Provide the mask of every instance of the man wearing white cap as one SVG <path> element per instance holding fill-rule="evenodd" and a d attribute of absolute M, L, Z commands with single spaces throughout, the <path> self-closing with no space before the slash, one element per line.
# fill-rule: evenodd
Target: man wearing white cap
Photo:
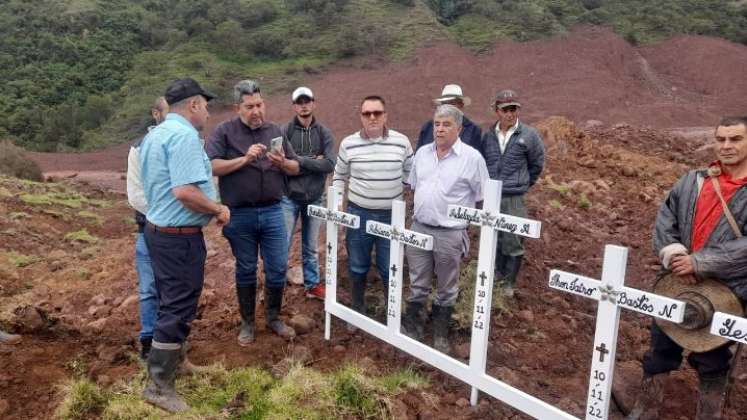
<path fill-rule="evenodd" d="M 469 106 L 471 102 L 471 98 L 464 96 L 461 86 L 456 84 L 446 84 L 443 89 L 440 97 L 433 100 L 435 105 L 443 105 L 447 104 L 455 106 L 460 110 L 464 112 L 464 107 Z M 463 143 L 471 146 L 483 154 L 481 143 L 482 133 L 480 127 L 472 122 L 465 116 L 463 116 L 463 125 L 459 137 Z M 434 121 L 431 119 L 422 126 L 418 139 L 416 150 L 427 144 L 434 142 Z"/>
<path fill-rule="evenodd" d="M 304 283 L 307 298 L 325 299 L 325 284 L 320 281 L 318 254 L 318 240 L 322 220 L 307 216 L 307 205 L 320 205 L 325 188 L 327 175 L 333 172 L 336 160 L 335 141 L 331 131 L 317 121 L 314 115 L 315 103 L 313 92 L 307 87 L 298 87 L 291 95 L 293 109 L 296 115 L 282 130 L 283 135 L 292 146 L 296 154 L 300 169 L 300 174 L 289 176 L 286 196 L 282 200 L 282 205 L 285 215 L 289 252 L 297 220 L 301 218 L 302 258 Z"/>

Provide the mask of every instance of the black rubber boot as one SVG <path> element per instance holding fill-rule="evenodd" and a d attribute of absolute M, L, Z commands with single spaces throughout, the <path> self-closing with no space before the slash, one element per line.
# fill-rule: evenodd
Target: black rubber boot
<path fill-rule="evenodd" d="M 148 403 L 172 413 L 176 413 L 185 411 L 190 408 L 185 401 L 176 393 L 175 386 L 175 382 L 177 370 L 181 362 L 181 347 L 169 350 L 158 348 L 158 344 L 154 344 L 150 352 L 148 360 L 148 381 L 143 393 L 143 397 Z"/>
<path fill-rule="evenodd" d="M 206 367 L 193 364 L 189 359 L 187 355 L 188 350 L 190 346 L 186 341 L 182 346 L 180 353 L 180 364 L 177 373 L 178 376 L 189 375 L 197 373 L 202 372 L 206 369 Z"/>
<path fill-rule="evenodd" d="M 401 326 L 402 333 L 418 341 L 422 341 L 424 336 L 424 325 L 425 321 L 424 304 L 417 302 L 408 302 Z"/>
<path fill-rule="evenodd" d="M 152 337 L 141 337 L 140 340 L 141 347 L 140 352 L 140 359 L 144 361 L 147 361 L 151 349 L 152 341 Z"/>
<path fill-rule="evenodd" d="M 249 286 L 237 286 L 237 293 L 241 323 L 240 331 L 238 337 L 238 344 L 241 346 L 247 346 L 254 342 L 255 336 L 255 319 L 256 297 L 256 284 Z"/>
<path fill-rule="evenodd" d="M 351 275 L 350 279 L 351 287 L 351 309 L 357 312 L 366 315 L 365 295 L 366 276 Z M 347 331 L 352 333 L 358 329 L 353 324 L 347 324 Z"/>
<path fill-rule="evenodd" d="M 506 259 L 509 257 L 502 254 L 499 249 L 496 254 L 496 260 L 494 270 L 494 287 L 502 283 L 504 277 L 506 273 Z"/>
<path fill-rule="evenodd" d="M 723 375 L 715 378 L 700 378 L 699 389 L 699 398 L 695 420 L 718 420 L 722 419 L 723 411 L 725 400 L 727 384 L 727 376 Z"/>
<path fill-rule="evenodd" d="M 447 354 L 450 352 L 449 335 L 449 327 L 453 310 L 453 306 L 439 306 L 434 304 L 432 307 L 433 335 L 434 339 L 434 348 L 442 353 Z"/>
<path fill-rule="evenodd" d="M 286 339 L 292 339 L 296 336 L 294 329 L 285 324 L 279 316 L 281 309 L 284 287 L 265 287 L 266 320 L 268 328 L 280 336 Z"/>
<path fill-rule="evenodd" d="M 523 255 L 518 256 L 506 256 L 506 263 L 504 280 L 502 284 L 503 295 L 507 297 L 513 297 L 515 284 L 522 264 L 523 259 Z"/>

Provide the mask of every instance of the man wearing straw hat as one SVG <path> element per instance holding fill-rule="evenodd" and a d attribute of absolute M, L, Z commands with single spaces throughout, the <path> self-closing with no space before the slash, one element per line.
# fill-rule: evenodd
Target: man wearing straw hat
<path fill-rule="evenodd" d="M 732 357 L 728 340 L 708 334 L 712 315 L 716 310 L 742 316 L 744 302 L 747 298 L 747 238 L 743 237 L 747 220 L 747 117 L 729 117 L 723 119 L 715 130 L 714 148 L 717 158 L 707 170 L 691 170 L 677 182 L 660 208 L 657 216 L 654 234 L 654 245 L 665 268 L 672 271 L 657 282 L 654 291 L 687 302 L 687 310 L 682 325 L 657 321 L 651 328 L 651 347 L 644 357 L 641 392 L 628 419 L 656 419 L 663 400 L 662 382 L 670 371 L 677 369 L 681 363 L 683 349 L 691 350 L 687 362 L 697 370 L 699 381 L 699 396 L 696 419 L 721 419 Z"/>
<path fill-rule="evenodd" d="M 446 84 L 443 89 L 440 97 L 434 99 L 433 101 L 436 106 L 443 105 L 453 105 L 463 112 L 465 107 L 471 105 L 471 98 L 463 95 L 462 86 L 455 84 Z M 476 149 L 482 154 L 481 145 L 482 132 L 479 126 L 475 124 L 465 116 L 463 116 L 462 128 L 459 136 L 462 142 Z M 432 118 L 422 126 L 417 142 L 416 151 L 423 146 L 434 142 L 434 121 Z"/>

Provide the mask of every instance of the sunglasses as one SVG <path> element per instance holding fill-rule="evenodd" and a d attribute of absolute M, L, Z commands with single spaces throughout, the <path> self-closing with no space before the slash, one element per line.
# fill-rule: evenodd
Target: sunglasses
<path fill-rule="evenodd" d="M 365 118 L 369 118 L 372 116 L 376 118 L 378 118 L 385 114 L 385 111 L 381 110 L 377 110 L 373 111 L 363 111 L 361 112 L 361 116 Z"/>

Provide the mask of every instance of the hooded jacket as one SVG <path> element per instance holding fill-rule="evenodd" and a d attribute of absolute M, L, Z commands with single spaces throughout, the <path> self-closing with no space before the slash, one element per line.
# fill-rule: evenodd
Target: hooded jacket
<path fill-rule="evenodd" d="M 734 291 L 743 301 L 747 301 L 747 236 L 738 239 L 723 214 L 702 250 L 691 254 L 694 261 L 695 274 L 700 277 L 720 280 Z M 696 204 L 704 182 L 712 182 L 708 179 L 706 170 L 692 170 L 678 180 L 659 209 L 655 223 L 653 243 L 655 251 L 660 255 L 663 248 L 681 243 L 690 253 L 692 234 Z M 747 184 L 736 191 L 727 204 L 744 236 L 747 235 Z"/>
<path fill-rule="evenodd" d="M 282 130 L 283 135 L 292 146 L 296 153 L 300 168 L 300 174 L 293 176 L 289 176 L 287 195 L 292 200 L 305 203 L 311 203 L 317 201 L 324 193 L 327 175 L 333 171 L 336 163 L 335 141 L 330 129 L 318 123 L 314 117 L 308 129 L 301 124 L 296 116 Z"/>

